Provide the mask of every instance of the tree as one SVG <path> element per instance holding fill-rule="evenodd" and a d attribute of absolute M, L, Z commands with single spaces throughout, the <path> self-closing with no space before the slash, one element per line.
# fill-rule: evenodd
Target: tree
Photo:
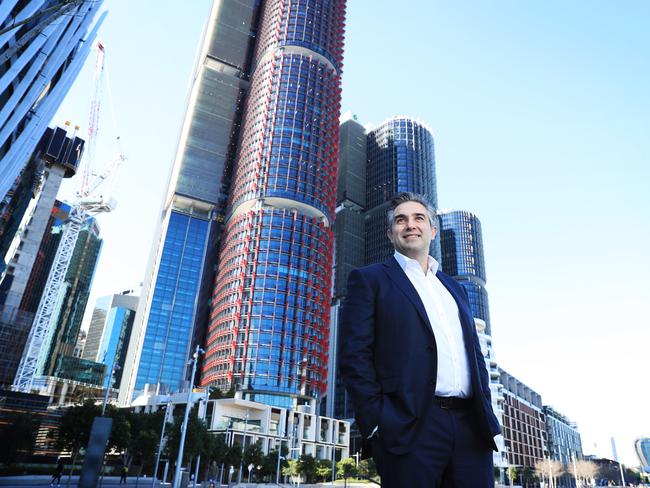
<path fill-rule="evenodd" d="M 297 466 L 298 462 L 298 460 L 288 460 L 287 463 L 286 468 L 285 466 L 282 470 L 282 474 L 286 476 L 288 476 L 292 479 L 293 479 L 297 476 L 298 472 Z"/>
<path fill-rule="evenodd" d="M 62 415 L 57 437 L 55 442 L 57 449 L 70 451 L 77 454 L 79 449 L 87 446 L 94 418 L 101 416 L 101 407 L 88 400 L 82 404 L 70 407 Z M 108 443 L 108 449 L 122 450 L 127 447 L 130 441 L 130 429 L 126 411 L 107 405 L 105 416 L 114 418 Z"/>
<path fill-rule="evenodd" d="M 215 388 L 211 390 L 209 397 L 211 399 L 234 398 L 236 390 L 235 389 L 234 384 L 230 389 L 224 392 L 218 388 Z"/>
<path fill-rule="evenodd" d="M 271 481 L 275 481 L 276 477 L 278 456 L 278 450 L 268 451 L 268 454 L 264 456 L 262 463 L 262 476 L 271 480 Z M 288 453 L 288 448 L 283 444 L 281 452 L 282 459 L 281 460 L 281 472 L 289 465 L 286 458 Z"/>
<path fill-rule="evenodd" d="M 532 481 L 533 477 L 533 470 L 528 466 L 524 466 L 521 471 L 521 477 L 524 484 L 527 488 L 529 480 L 530 481 Z"/>
<path fill-rule="evenodd" d="M 549 487 L 551 484 L 551 476 L 549 471 L 549 467 L 548 460 L 538 460 L 535 464 L 534 468 L 534 472 L 540 479 L 543 483 L 545 479 L 549 479 Z"/>
<path fill-rule="evenodd" d="M 544 460 L 537 460 L 534 466 L 534 474 L 539 478 L 542 483 L 544 483 L 545 478 L 548 478 L 548 472 L 546 468 L 546 461 Z"/>
<path fill-rule="evenodd" d="M 206 438 L 205 452 L 204 456 L 206 460 L 204 465 L 206 470 L 205 477 L 207 480 L 210 476 L 210 469 L 214 470 L 214 467 L 210 468 L 214 462 L 218 472 L 221 472 L 221 466 L 225 463 L 225 459 L 228 448 L 224 435 L 211 435 Z M 216 473 L 211 473 L 214 474 L 216 480 Z"/>
<path fill-rule="evenodd" d="M 511 466 L 507 468 L 506 473 L 507 476 L 510 481 L 510 485 L 514 485 L 514 481 L 516 480 L 518 474 L 518 470 L 516 466 Z"/>
<path fill-rule="evenodd" d="M 93 400 L 87 400 L 83 404 L 70 407 L 63 413 L 55 441 L 56 447 L 62 451 L 70 451 L 72 458 L 72 465 L 68 476 L 72 476 L 79 450 L 87 446 L 90 434 L 95 417 L 101 416 L 101 407 L 95 404 Z M 107 405 L 105 416 L 113 418 L 113 422 L 107 448 L 120 451 L 126 449 L 130 442 L 130 430 L 127 411 L 118 409 L 111 405 Z"/>
<path fill-rule="evenodd" d="M 337 478 L 348 478 L 356 475 L 357 471 L 356 464 L 354 458 L 349 457 L 339 461 L 336 465 Z"/>
<path fill-rule="evenodd" d="M 62 415 L 55 444 L 57 449 L 70 451 L 74 457 L 78 453 L 79 449 L 87 445 L 92 424 L 95 417 L 101 415 L 101 409 L 95 405 L 92 400 L 88 400 L 84 404 L 71 407 L 66 410 Z"/>
<path fill-rule="evenodd" d="M 209 436 L 212 436 L 208 430 L 204 421 L 198 418 L 198 405 L 195 405 L 192 409 L 189 414 L 182 460 L 182 464 L 185 464 L 198 455 L 207 455 L 210 444 Z M 169 431 L 169 433 L 166 451 L 169 457 L 175 461 L 178 455 L 181 437 L 181 430 L 183 417 L 180 415 L 175 417 L 174 422 Z"/>
<path fill-rule="evenodd" d="M 376 466 L 373 459 L 364 459 L 359 462 L 358 469 L 358 474 L 362 477 L 369 479 L 376 478 L 378 475 Z"/>
<path fill-rule="evenodd" d="M 233 445 L 228 448 L 225 455 L 225 462 L 227 466 L 232 466 L 238 468 L 242 458 L 241 455 L 241 446 Z"/>
<path fill-rule="evenodd" d="M 128 419 L 130 428 L 130 437 L 131 441 L 126 451 L 125 458 L 125 464 L 130 465 L 133 461 L 140 466 L 140 473 L 143 469 L 149 472 L 149 467 L 153 468 L 153 464 L 159 447 L 159 443 L 163 420 L 165 416 L 165 411 L 161 409 L 153 413 L 129 413 Z"/>
<path fill-rule="evenodd" d="M 540 461 L 535 465 L 535 470 L 539 475 L 538 466 L 541 462 L 540 468 L 542 469 L 541 474 L 545 477 L 549 479 L 549 486 L 553 487 L 557 486 L 557 478 L 563 474 L 564 474 L 565 470 L 563 466 L 559 461 L 546 459 L 548 460 Z"/>
<path fill-rule="evenodd" d="M 551 476 L 553 480 L 553 485 L 556 486 L 557 484 L 557 478 L 560 477 L 566 472 L 561 462 L 560 462 L 556 460 L 551 460 L 550 463 L 550 468 Z"/>
<path fill-rule="evenodd" d="M 596 464 L 592 462 L 584 460 L 580 460 L 575 462 L 575 472 L 577 476 L 578 480 L 580 480 L 580 484 L 585 485 L 595 478 L 598 472 L 598 468 Z"/>
<path fill-rule="evenodd" d="M 108 449 L 110 449 L 122 452 L 127 450 L 131 444 L 132 440 L 130 421 L 132 413 L 127 409 L 121 409 L 111 405 L 107 405 L 104 416 L 113 418 L 109 440 Z M 101 415 L 101 409 L 98 405 L 99 415 Z"/>
<path fill-rule="evenodd" d="M 264 456 L 260 442 L 256 442 L 255 444 L 251 444 L 245 447 L 243 458 L 243 463 L 244 471 L 246 471 L 248 466 L 252 464 L 255 468 L 262 465 L 264 460 Z"/>
<path fill-rule="evenodd" d="M 327 481 L 331 480 L 332 472 L 332 464 L 331 460 L 322 459 L 318 461 L 316 469 L 316 475 L 320 481 Z"/>
<path fill-rule="evenodd" d="M 39 424 L 32 416 L 26 413 L 15 413 L 8 418 L 6 424 L 0 426 L 0 439 L 6 440 L 5 442 L 0 442 L 0 462 L 7 464 L 13 464 L 18 461 L 24 456 L 31 453 L 33 449 Z M 6 441 L 11 440 L 11 443 Z"/>
<path fill-rule="evenodd" d="M 306 483 L 312 483 L 316 475 L 317 463 L 316 459 L 312 455 L 308 454 L 302 454 L 298 460 L 297 467 L 298 473 L 302 476 Z"/>

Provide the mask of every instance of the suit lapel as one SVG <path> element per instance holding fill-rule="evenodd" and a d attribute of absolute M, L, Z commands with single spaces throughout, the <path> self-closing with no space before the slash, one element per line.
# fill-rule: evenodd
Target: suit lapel
<path fill-rule="evenodd" d="M 423 303 L 416 290 L 404 271 L 394 257 L 384 263 L 384 269 L 390 278 L 401 290 L 405 294 L 415 307 L 423 322 L 426 327 L 427 332 L 433 336 L 433 332 Z"/>

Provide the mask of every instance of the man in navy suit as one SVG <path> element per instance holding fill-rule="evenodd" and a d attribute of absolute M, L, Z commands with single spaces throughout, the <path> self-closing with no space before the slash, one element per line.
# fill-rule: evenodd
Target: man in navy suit
<path fill-rule="evenodd" d="M 340 345 L 340 371 L 352 401 L 361 435 L 368 440 L 382 480 L 382 488 L 429 488 L 433 487 L 478 488 L 494 486 L 492 450 L 496 449 L 494 438 L 501 430 L 492 410 L 488 375 L 465 290 L 454 280 L 438 270 L 439 264 L 427 253 L 436 233 L 435 212 L 421 195 L 404 192 L 392 199 L 388 215 L 388 236 L 395 249 L 394 257 L 384 263 L 371 265 L 351 272 L 341 320 Z"/>

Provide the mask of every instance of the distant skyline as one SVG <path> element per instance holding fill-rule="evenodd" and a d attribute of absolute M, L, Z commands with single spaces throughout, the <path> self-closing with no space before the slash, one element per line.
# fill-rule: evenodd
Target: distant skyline
<path fill-rule="evenodd" d="M 650 172 L 650 34 L 644 26 L 650 16 L 650 4 L 639 1 L 518 2 L 511 0 L 463 3 L 416 0 L 401 3 L 398 11 L 389 0 L 356 0 L 348 2 L 342 112 L 352 111 L 361 123 L 375 125 L 396 114 L 417 118 L 430 126 L 435 139 L 439 207 L 473 211 L 482 222 L 494 347 L 499 365 L 541 394 L 544 401 L 578 423 L 585 452 L 611 457 L 610 436 L 615 437 L 622 462 L 637 466 L 633 438 L 650 435 L 650 393 L 642 381 L 647 362 L 650 320 L 646 311 L 650 290 L 650 206 L 646 195 Z M 96 297 L 132 288 L 142 280 L 175 151 L 196 51 L 212 0 L 196 0 L 179 7 L 174 2 L 131 2 L 115 0 L 106 4 L 110 13 L 98 35 L 105 43 L 112 97 L 104 90 L 96 163 L 100 168 L 115 155 L 110 104 L 112 98 L 123 149 L 130 160 L 122 166 L 115 188 L 119 206 L 113 214 L 98 217 L 105 243 L 88 308 L 92 310 Z M 89 109 L 94 59 L 92 54 L 53 123 L 69 120 L 85 129 Z M 64 193 L 70 196 L 75 182 L 70 181 Z"/>

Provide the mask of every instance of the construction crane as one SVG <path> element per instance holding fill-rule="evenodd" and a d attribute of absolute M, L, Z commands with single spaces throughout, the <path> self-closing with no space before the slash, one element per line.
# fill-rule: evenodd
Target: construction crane
<path fill-rule="evenodd" d="M 82 172 L 82 179 L 80 187 L 80 192 L 86 192 L 90 181 L 90 176 L 95 160 L 95 151 L 99 126 L 99 118 L 101 98 L 101 93 L 103 84 L 105 68 L 105 51 L 104 46 L 99 40 L 96 44 L 97 53 L 95 65 L 94 79 L 93 88 L 88 121 L 87 134 L 86 163 Z"/>
<path fill-rule="evenodd" d="M 90 170 L 93 154 L 86 158 L 86 169 L 83 174 L 81 186 L 64 226 L 61 239 L 49 274 L 45 286 L 12 387 L 14 391 L 30 392 L 34 389 L 44 386 L 44 364 L 59 316 L 59 312 L 68 285 L 65 279 L 80 232 L 94 215 L 112 211 L 115 207 L 115 200 L 93 195 L 98 188 L 127 158 L 120 152 L 93 180 L 89 181 Z M 98 56 L 95 71 L 95 80 L 90 111 L 88 132 L 90 148 L 93 147 L 98 128 L 99 102 L 104 70 L 104 46 L 98 42 Z"/>

